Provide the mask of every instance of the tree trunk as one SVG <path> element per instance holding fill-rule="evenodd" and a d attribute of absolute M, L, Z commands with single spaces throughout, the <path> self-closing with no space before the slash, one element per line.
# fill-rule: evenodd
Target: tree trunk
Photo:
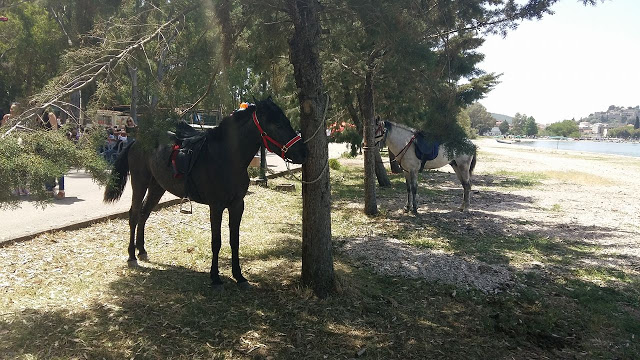
<path fill-rule="evenodd" d="M 128 66 L 128 71 L 130 76 L 131 82 L 131 96 L 130 111 L 130 115 L 133 120 L 135 124 L 138 124 L 137 111 L 138 86 L 137 75 L 137 71 L 138 71 L 137 67 Z"/>
<path fill-rule="evenodd" d="M 402 169 L 398 163 L 398 162 L 393 160 L 395 160 L 395 154 L 393 154 L 389 149 L 388 151 L 389 159 L 390 163 L 390 167 L 392 171 L 392 173 L 397 174 L 402 173 Z"/>
<path fill-rule="evenodd" d="M 391 185 L 379 151 L 379 147 L 376 146 L 374 150 L 375 164 L 375 175 L 380 186 L 389 186 Z M 347 86 L 343 81 L 343 89 L 345 93 L 345 105 L 355 125 L 356 123 L 356 128 L 361 134 L 365 134 L 362 122 L 359 119 L 353 106 L 350 93 Z M 368 111 L 364 109 L 369 105 L 362 103 L 366 100 L 362 96 L 358 96 L 358 102 L 360 111 L 366 123 L 367 116 L 364 114 Z M 371 106 L 371 116 L 375 116 L 375 111 Z M 375 120 L 371 128 L 375 129 Z M 374 134 L 374 139 L 372 144 L 375 144 L 375 131 Z M 373 94 L 373 90 L 371 87 L 371 94 Z M 355 155 L 352 148 L 352 155 Z M 365 92 L 367 91 L 365 83 Z M 372 105 L 373 106 L 373 101 L 371 101 Z"/>
<path fill-rule="evenodd" d="M 302 283 L 312 288 L 318 297 L 325 297 L 335 289 L 332 253 L 330 204 L 330 192 L 327 137 L 324 132 L 324 115 L 326 99 L 323 95 L 322 68 L 319 58 L 319 47 L 321 31 L 319 20 L 320 5 L 317 0 L 287 0 L 288 13 L 294 25 L 294 32 L 290 41 L 290 60 L 294 70 L 294 77 L 298 88 L 302 133 L 309 150 L 308 160 L 303 165 L 303 177 L 302 194 L 303 198 L 302 259 Z"/>
<path fill-rule="evenodd" d="M 349 88 L 344 79 L 342 79 L 343 97 L 343 104 L 347 110 L 354 125 L 355 125 L 357 133 L 362 136 L 363 132 L 363 126 L 359 116 L 353 104 L 353 96 Z M 360 138 L 357 143 L 353 142 L 351 144 L 351 149 L 350 154 L 354 157 L 358 155 L 358 150 L 361 145 L 362 139 Z"/>
<path fill-rule="evenodd" d="M 379 186 L 383 187 L 392 186 L 389 178 L 381 156 L 379 146 L 375 146 L 374 150 L 375 162 L 375 174 L 378 181 Z"/>
<path fill-rule="evenodd" d="M 372 64 L 368 64 L 363 93 L 363 102 L 361 105 L 363 114 L 364 134 L 363 132 L 364 144 L 364 167 L 365 173 L 364 177 L 365 203 L 365 214 L 370 215 L 376 215 L 378 212 L 376 198 L 376 187 L 374 179 L 375 175 L 375 154 L 376 150 L 374 130 L 375 126 L 373 93 L 373 68 Z"/>
<path fill-rule="evenodd" d="M 81 124 L 80 117 L 82 104 L 81 103 L 81 90 L 76 90 L 71 94 L 70 98 L 71 110 L 70 112 L 73 118 L 73 121 L 77 124 Z"/>

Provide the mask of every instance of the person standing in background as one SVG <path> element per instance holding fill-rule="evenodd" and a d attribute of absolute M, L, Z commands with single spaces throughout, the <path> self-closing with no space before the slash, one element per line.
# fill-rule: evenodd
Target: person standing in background
<path fill-rule="evenodd" d="M 128 138 L 128 142 L 132 142 L 135 138 L 137 131 L 137 126 L 131 117 L 128 117 L 126 122 L 125 129 Z"/>
<path fill-rule="evenodd" d="M 48 123 L 45 119 L 45 127 L 51 130 L 57 130 L 60 126 L 58 118 L 52 110 L 48 109 L 43 116 L 48 119 Z M 58 190 L 57 194 L 54 194 L 54 198 L 58 200 L 65 198 L 64 175 L 58 179 Z M 46 184 L 47 191 L 53 193 L 53 189 L 55 186 L 55 180 L 53 180 L 51 184 Z"/>
<path fill-rule="evenodd" d="M 16 113 L 18 104 L 14 102 L 14 103 L 11 104 L 9 113 L 5 114 L 2 118 L 1 123 L 0 121 L 0 126 L 3 126 L 8 123 L 9 119 L 13 116 L 15 116 L 15 111 Z"/>

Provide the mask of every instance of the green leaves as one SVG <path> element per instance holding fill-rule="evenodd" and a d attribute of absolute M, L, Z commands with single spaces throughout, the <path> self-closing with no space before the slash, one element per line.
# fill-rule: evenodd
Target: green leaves
<path fill-rule="evenodd" d="M 77 145 L 68 140 L 63 130 L 57 131 L 41 131 L 28 132 L 13 132 L 0 140 L 0 207 L 16 205 L 17 197 L 13 192 L 19 188 L 26 188 L 31 192 L 32 198 L 44 204 L 50 197 L 46 192 L 44 187 L 46 183 L 50 183 L 72 169 L 81 167 L 90 171 L 98 182 L 106 181 L 106 174 L 107 164 L 99 155 L 94 141 L 104 141 L 104 136 L 94 136 L 93 142 L 90 135 Z"/>

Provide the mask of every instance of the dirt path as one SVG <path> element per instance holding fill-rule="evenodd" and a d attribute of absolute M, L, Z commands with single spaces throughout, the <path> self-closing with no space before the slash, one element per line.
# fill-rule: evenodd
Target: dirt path
<path fill-rule="evenodd" d="M 640 269 L 640 158 L 532 148 L 521 145 L 501 144 L 492 139 L 485 139 L 475 142 L 479 147 L 479 157 L 474 176 L 474 191 L 470 212 L 465 214 L 454 211 L 461 200 L 461 188 L 450 168 L 421 175 L 419 190 L 419 214 L 414 220 L 403 217 L 398 210 L 390 216 L 400 218 L 406 228 L 424 228 L 430 233 L 446 232 L 461 240 L 465 245 L 454 247 L 443 245 L 443 239 L 433 240 L 433 248 L 420 249 L 388 236 L 372 236 L 345 243 L 345 252 L 363 261 L 381 273 L 441 281 L 465 287 L 474 287 L 486 292 L 497 292 L 513 284 L 513 272 L 540 269 L 563 272 L 582 267 L 602 266 L 637 275 Z M 532 255 L 538 250 L 532 250 L 524 257 L 515 250 L 509 255 L 509 246 L 497 242 L 536 242 L 536 246 L 544 249 L 544 242 L 549 242 L 549 246 L 564 250 Z M 485 262 L 473 242 L 486 239 L 485 247 L 502 246 L 500 254 L 508 258 Z M 395 199 L 381 206 L 399 210 L 404 204 L 404 199 Z M 438 196 L 425 195 L 426 188 L 440 192 Z M 566 267 L 560 265 L 570 258 L 572 264 Z M 486 250 L 494 256 L 498 251 Z"/>
<path fill-rule="evenodd" d="M 531 207 L 525 211 L 513 211 L 507 207 L 507 211 L 496 211 L 506 216 L 515 217 L 571 226 L 606 229 L 607 231 L 589 240 L 595 241 L 604 246 L 611 246 L 618 251 L 640 257 L 640 158 L 588 153 L 528 148 L 521 145 L 508 145 L 496 143 L 491 140 L 479 141 L 480 156 L 487 154 L 490 161 L 479 160 L 476 174 L 483 175 L 493 174 L 505 169 L 518 173 L 537 173 L 542 175 L 541 185 L 510 190 L 509 193 L 532 199 Z M 479 209 L 483 209 L 485 204 L 479 203 Z M 558 232 L 558 236 L 567 232 Z"/>

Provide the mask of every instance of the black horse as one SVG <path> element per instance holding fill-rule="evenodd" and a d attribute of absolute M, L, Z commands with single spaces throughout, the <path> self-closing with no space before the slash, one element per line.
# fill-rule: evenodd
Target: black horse
<path fill-rule="evenodd" d="M 250 182 L 247 168 L 262 143 L 268 149 L 293 162 L 300 164 L 306 161 L 308 151 L 305 144 L 292 128 L 289 120 L 281 109 L 270 98 L 257 102 L 224 118 L 218 127 L 201 132 L 187 126 L 179 127 L 176 134 L 179 139 L 187 138 L 186 142 L 195 143 L 200 150 L 194 157 L 187 175 L 175 177 L 175 148 L 170 144 L 160 145 L 153 150 L 146 150 L 141 144 L 134 142 L 126 147 L 116 159 L 111 175 L 111 185 L 105 189 L 104 202 L 113 202 L 119 199 L 126 185 L 127 173 L 131 175 L 132 203 L 129 213 L 130 241 L 128 249 L 130 262 L 136 262 L 135 248 L 139 250 L 138 257 L 146 261 L 147 255 L 144 245 L 144 226 L 151 212 L 166 191 L 182 198 L 186 197 L 210 206 L 212 261 L 210 274 L 214 288 L 219 288 L 223 285 L 218 272 L 218 257 L 221 244 L 221 222 L 224 209 L 229 210 L 230 245 L 232 252 L 232 273 L 239 286 L 249 286 L 242 274 L 239 262 L 239 228 L 244 209 L 244 199 Z"/>

